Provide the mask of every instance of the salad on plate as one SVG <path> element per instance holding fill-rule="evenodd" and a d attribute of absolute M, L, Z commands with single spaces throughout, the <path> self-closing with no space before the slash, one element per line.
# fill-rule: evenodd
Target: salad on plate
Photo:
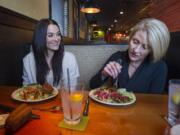
<path fill-rule="evenodd" d="M 98 88 L 90 91 L 89 95 L 92 99 L 101 103 L 103 103 L 109 105 L 128 105 L 134 103 L 136 100 L 136 98 L 134 94 L 132 93 L 134 92 L 129 92 L 125 89 L 123 88 L 117 89 L 105 87 L 100 87 L 102 88 Z"/>

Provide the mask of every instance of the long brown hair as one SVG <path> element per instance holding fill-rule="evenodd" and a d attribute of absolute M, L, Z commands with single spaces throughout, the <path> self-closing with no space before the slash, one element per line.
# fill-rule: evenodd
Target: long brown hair
<path fill-rule="evenodd" d="M 48 25 L 51 24 L 56 25 L 59 29 L 60 30 L 59 26 L 58 26 L 57 22 L 51 19 L 41 19 L 36 26 L 35 31 L 33 36 L 33 40 L 32 47 L 35 59 L 36 69 L 36 76 L 37 82 L 41 84 L 45 83 L 47 74 L 48 74 L 49 70 L 50 70 L 46 61 L 45 54 L 47 52 L 46 39 Z M 61 40 L 60 46 L 59 44 L 59 49 L 56 51 L 55 52 L 51 62 L 52 63 L 53 77 L 53 85 L 56 86 L 57 86 L 60 80 L 62 73 L 62 63 L 64 52 L 64 47 L 61 43 L 63 42 Z"/>

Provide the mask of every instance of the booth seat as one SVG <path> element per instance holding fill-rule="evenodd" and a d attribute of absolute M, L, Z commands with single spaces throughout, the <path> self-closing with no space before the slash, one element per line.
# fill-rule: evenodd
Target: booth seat
<path fill-rule="evenodd" d="M 94 75 L 98 72 L 105 62 L 110 56 L 112 54 L 118 51 L 123 51 L 127 50 L 128 46 L 129 45 L 66 45 L 65 48 L 66 51 L 72 52 L 75 56 L 77 60 L 79 68 L 80 74 L 80 79 L 81 81 L 82 79 L 85 84 L 86 89 L 90 90 L 89 89 L 89 81 L 93 75 Z"/>
<path fill-rule="evenodd" d="M 166 89 L 164 90 L 168 91 L 168 81 L 171 79 L 180 79 L 180 32 L 174 32 L 172 33 L 171 34 L 171 38 L 170 45 L 167 52 L 165 59 L 166 62 L 168 67 L 168 74 L 167 78 Z"/>
<path fill-rule="evenodd" d="M 89 81 L 92 76 L 101 68 L 104 63 L 112 53 L 119 51 L 124 51 L 129 47 L 126 45 L 65 45 L 65 50 L 73 53 L 75 56 L 77 60 L 79 68 L 80 74 L 80 80 L 83 80 L 85 84 L 86 89 L 89 89 Z M 13 85 L 20 86 L 22 85 L 22 81 L 23 61 L 22 63 L 23 58 L 30 50 L 30 44 L 27 44 L 23 46 L 22 45 L 16 46 L 0 46 L 0 61 L 1 65 L 0 68 L 0 85 Z"/>
<path fill-rule="evenodd" d="M 84 81 L 87 90 L 89 90 L 89 81 L 93 75 L 95 75 L 97 72 L 103 65 L 110 55 L 118 51 L 126 51 L 128 47 L 127 45 L 65 45 L 65 50 L 73 53 L 75 56 L 77 60 L 79 68 L 80 74 L 80 80 Z M 29 52 L 29 46 L 25 45 L 25 46 L 20 45 L 22 46 L 0 46 L 0 85 L 10 85 L 21 86 L 22 84 L 22 75 L 23 67 L 22 60 L 25 55 Z M 165 58 L 165 60 L 168 66 L 168 74 L 166 86 L 165 92 L 166 91 L 168 90 L 168 80 L 171 79 L 175 78 L 176 79 L 180 79 L 180 54 L 179 52 L 180 48 L 179 44 L 171 44 L 169 49 Z"/>

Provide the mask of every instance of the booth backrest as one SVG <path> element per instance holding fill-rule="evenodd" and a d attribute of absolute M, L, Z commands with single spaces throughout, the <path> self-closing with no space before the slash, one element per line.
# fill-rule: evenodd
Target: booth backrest
<path fill-rule="evenodd" d="M 25 51 L 24 45 L 30 42 L 32 42 L 32 37 L 35 25 L 36 25 L 37 21 L 33 19 L 17 13 L 10 10 L 2 7 L 0 5 L 0 85 L 12 85 L 21 86 L 22 80 L 22 59 L 25 54 L 24 55 Z"/>
<path fill-rule="evenodd" d="M 66 51 L 72 52 L 75 56 L 77 60 L 79 68 L 80 74 L 80 80 L 83 80 L 87 89 L 89 89 L 89 81 L 93 75 L 98 72 L 105 62 L 110 56 L 112 54 L 115 52 L 119 51 L 123 51 L 127 50 L 128 46 L 126 45 L 78 45 L 66 45 L 65 48 Z"/>
<path fill-rule="evenodd" d="M 23 64 L 22 60 L 26 53 L 25 48 L 25 46 L 21 45 L 17 46 L 0 46 L 0 85 L 10 85 L 21 86 L 22 84 L 22 78 Z"/>
<path fill-rule="evenodd" d="M 168 81 L 171 79 L 180 79 L 180 32 L 175 32 L 171 33 L 171 38 L 170 45 L 167 52 L 165 59 L 166 62 L 168 67 L 168 74 L 166 88 L 166 92 L 168 89 Z"/>

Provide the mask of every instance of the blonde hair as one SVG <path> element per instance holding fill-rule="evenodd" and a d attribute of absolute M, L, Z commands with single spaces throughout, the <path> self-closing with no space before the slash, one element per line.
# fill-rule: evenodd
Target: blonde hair
<path fill-rule="evenodd" d="M 146 32 L 147 36 L 148 43 L 151 49 L 152 50 L 150 55 L 152 59 L 153 62 L 155 62 L 159 60 L 165 55 L 169 45 L 170 37 L 169 31 L 166 25 L 162 21 L 152 18 L 146 18 L 148 19 L 144 19 L 138 23 L 133 27 L 129 37 L 129 41 L 130 41 L 133 35 L 138 31 L 142 31 Z"/>

